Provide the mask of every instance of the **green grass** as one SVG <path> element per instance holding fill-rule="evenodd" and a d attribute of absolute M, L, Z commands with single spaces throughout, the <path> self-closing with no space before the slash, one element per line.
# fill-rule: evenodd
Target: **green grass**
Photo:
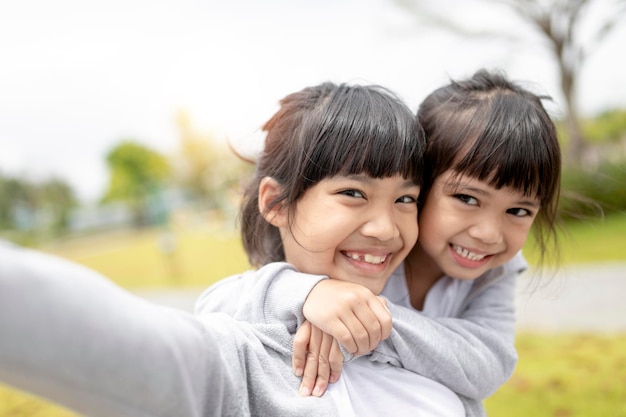
<path fill-rule="evenodd" d="M 490 417 L 511 417 L 524 416 L 543 417 L 626 417 L 626 335 L 553 334 L 518 334 L 517 343 L 520 360 L 513 376 L 486 404 Z M 159 251 L 159 232 L 121 233 L 97 237 L 68 240 L 46 248 L 46 250 L 84 264 L 101 272 L 123 286 L 129 288 L 168 286 L 206 287 L 220 278 L 249 268 L 238 237 L 232 232 L 218 233 L 213 230 L 198 230 L 177 233 L 178 246 L 173 255 L 167 256 Z M 613 261 L 626 261 L 623 242 L 626 231 L 626 216 L 610 217 L 603 222 L 592 222 L 570 225 L 567 234 L 562 237 L 562 264 Z M 40 400 L 5 387 L 0 387 L 0 417 L 74 417 L 71 413 Z M 534 248 L 528 247 L 525 252 L 531 263 L 538 258 Z"/>
<path fill-rule="evenodd" d="M 601 220 L 579 222 L 565 224 L 558 236 L 560 264 L 572 264 L 602 262 L 626 261 L 626 252 L 624 248 L 624 236 L 626 236 L 626 215 L 614 215 Z M 529 242 L 524 249 L 524 253 L 531 264 L 536 264 L 539 257 L 538 250 L 530 238 Z M 551 259 L 546 259 L 546 263 L 550 264 Z"/>
<path fill-rule="evenodd" d="M 517 338 L 517 346 L 520 359 L 513 376 L 495 395 L 486 401 L 486 405 L 489 417 L 626 417 L 626 337 L 622 335 L 544 335 L 520 334 Z"/>
<path fill-rule="evenodd" d="M 176 250 L 168 254 L 162 252 L 159 247 L 160 230 L 149 231 L 119 233 L 112 236 L 70 240 L 45 248 L 45 250 L 83 264 L 100 272 L 125 288 L 166 287 L 174 286 L 197 287 L 206 287 L 223 277 L 237 273 L 250 268 L 238 235 L 234 233 L 209 233 L 205 230 L 176 232 Z"/>

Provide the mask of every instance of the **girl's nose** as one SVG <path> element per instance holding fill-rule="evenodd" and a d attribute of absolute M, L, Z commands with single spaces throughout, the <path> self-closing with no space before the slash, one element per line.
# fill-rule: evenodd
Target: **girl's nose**
<path fill-rule="evenodd" d="M 363 226 L 361 230 L 364 235 L 375 238 L 381 241 L 387 241 L 399 237 L 400 233 L 396 220 L 391 210 L 386 210 L 383 212 L 381 211 L 374 214 Z"/>
<path fill-rule="evenodd" d="M 494 244 L 501 243 L 503 240 L 502 226 L 500 218 L 497 216 L 484 216 L 469 229 L 470 236 L 487 244 Z"/>

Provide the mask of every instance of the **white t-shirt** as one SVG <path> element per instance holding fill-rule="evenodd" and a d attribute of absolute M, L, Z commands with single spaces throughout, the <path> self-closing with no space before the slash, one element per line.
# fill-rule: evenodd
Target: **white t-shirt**
<path fill-rule="evenodd" d="M 329 385 L 327 393 L 332 396 L 342 417 L 375 417 L 386 416 L 401 417 L 405 416 L 452 417 L 462 417 L 466 415 L 463 405 L 457 395 L 446 387 L 432 380 L 402 368 L 377 362 L 373 362 L 365 357 L 359 357 L 346 364 L 338 381 Z"/>
<path fill-rule="evenodd" d="M 430 318 L 439 317 L 449 317 L 454 316 L 470 292 L 475 281 L 473 280 L 460 280 L 452 278 L 448 276 L 444 276 L 436 282 L 427 294 L 424 303 L 422 314 Z M 413 308 L 410 303 L 410 298 L 404 272 L 404 267 L 400 266 L 393 272 L 381 294 L 393 303 L 405 307 Z"/>
<path fill-rule="evenodd" d="M 387 364 L 370 361 L 367 357 L 359 357 L 345 365 L 339 380 L 334 384 L 330 384 L 327 392 L 331 395 L 337 404 L 342 417 L 416 416 L 441 417 L 462 417 L 466 415 L 463 405 L 457 395 L 446 386 L 408 370 Z M 458 303 L 462 302 L 471 289 L 472 281 L 463 281 L 445 277 L 436 282 L 427 295 L 422 313 L 429 317 L 448 316 L 458 309 Z M 399 305 L 410 307 L 410 299 L 402 266 L 392 274 L 383 292 L 389 300 Z"/>

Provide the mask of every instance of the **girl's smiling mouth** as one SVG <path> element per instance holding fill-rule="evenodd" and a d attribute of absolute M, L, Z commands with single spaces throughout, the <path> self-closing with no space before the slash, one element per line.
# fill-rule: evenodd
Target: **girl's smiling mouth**
<path fill-rule="evenodd" d="M 485 254 L 480 254 L 470 251 L 467 249 L 455 244 L 451 244 L 450 246 L 455 253 L 461 257 L 473 261 L 480 261 L 491 255 L 484 253 Z"/>
<path fill-rule="evenodd" d="M 345 256 L 353 260 L 364 262 L 375 265 L 379 265 L 385 262 L 389 256 L 389 254 L 381 255 L 376 255 L 368 253 L 359 253 L 355 252 L 341 251 Z"/>
<path fill-rule="evenodd" d="M 494 255 L 493 253 L 479 253 L 468 249 L 463 247 L 456 244 L 451 243 L 449 246 L 452 254 L 458 265 L 464 268 L 468 268 L 472 269 L 481 268 L 488 264 L 490 262 Z"/>

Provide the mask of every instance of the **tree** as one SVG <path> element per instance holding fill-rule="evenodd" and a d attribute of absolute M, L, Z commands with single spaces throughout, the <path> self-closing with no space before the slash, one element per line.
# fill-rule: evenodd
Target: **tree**
<path fill-rule="evenodd" d="M 567 157 L 568 162 L 579 164 L 583 161 L 585 143 L 582 132 L 577 108 L 576 89 L 581 69 L 598 45 L 602 42 L 626 13 L 626 0 L 480 0 L 484 3 L 497 3 L 507 6 L 545 40 L 551 55 L 557 64 L 560 81 L 560 88 L 565 101 L 566 130 L 569 138 Z M 442 14 L 435 14 L 423 7 L 423 2 L 419 0 L 395 0 L 398 4 L 411 11 L 417 16 L 425 17 L 432 22 L 457 30 L 461 27 Z M 599 18 L 597 13 L 591 13 L 600 9 L 604 10 L 603 16 Z"/>
<path fill-rule="evenodd" d="M 170 174 L 170 167 L 165 157 L 157 152 L 130 140 L 125 140 L 111 150 L 106 158 L 110 172 L 110 182 L 102 202 L 122 201 L 129 205 L 134 214 L 135 224 L 140 227 L 148 222 L 149 199 L 162 188 L 169 178 Z"/>
<path fill-rule="evenodd" d="M 77 200 L 73 190 L 66 182 L 57 178 L 53 178 L 39 185 L 38 190 L 39 197 L 41 201 L 41 205 L 49 214 L 51 222 L 50 227 L 54 233 L 59 233 L 68 229 L 70 212 L 77 204 Z"/>
<path fill-rule="evenodd" d="M 232 209 L 228 196 L 230 192 L 239 186 L 242 176 L 251 171 L 251 166 L 237 157 L 225 146 L 221 146 L 212 134 L 198 131 L 193 125 L 191 118 L 186 112 L 181 110 L 177 115 L 176 121 L 178 126 L 180 138 L 180 149 L 176 161 L 176 176 L 179 183 L 196 201 L 200 201 L 204 207 L 224 212 Z"/>
<path fill-rule="evenodd" d="M 57 236 L 67 230 L 70 211 L 76 204 L 76 199 L 73 191 L 69 185 L 62 180 L 55 178 L 49 179 L 43 182 L 33 182 L 23 178 L 7 177 L 0 175 L 0 230 L 7 229 L 18 235 L 22 239 L 35 239 L 43 237 Z"/>
<path fill-rule="evenodd" d="M 0 177 L 0 229 L 9 229 L 30 230 L 34 229 L 34 217 L 29 213 L 34 213 L 34 209 L 36 205 L 36 193 L 32 184 L 25 180 L 9 177 Z"/>

